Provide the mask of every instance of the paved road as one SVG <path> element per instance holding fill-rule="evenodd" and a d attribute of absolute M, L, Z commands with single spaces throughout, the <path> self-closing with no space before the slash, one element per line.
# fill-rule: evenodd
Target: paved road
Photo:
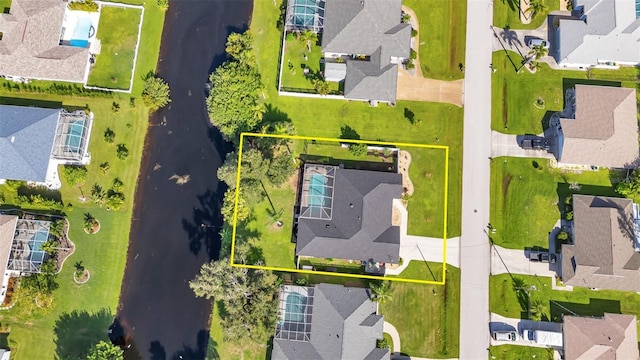
<path fill-rule="evenodd" d="M 488 329 L 489 317 L 489 298 L 490 252 L 488 239 L 484 231 L 489 221 L 489 180 L 490 176 L 489 159 L 491 153 L 491 68 L 493 33 L 491 29 L 493 13 L 493 2 L 489 0 L 469 0 L 467 13 L 464 110 L 463 172 L 462 207 L 462 230 L 460 254 L 461 270 L 460 359 L 487 359 L 490 336 Z"/>

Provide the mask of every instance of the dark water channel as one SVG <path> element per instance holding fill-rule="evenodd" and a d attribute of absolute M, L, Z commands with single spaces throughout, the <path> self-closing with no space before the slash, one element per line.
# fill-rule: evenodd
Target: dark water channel
<path fill-rule="evenodd" d="M 187 282 L 197 274 L 201 265 L 216 256 L 220 246 L 217 234 L 221 223 L 219 208 L 223 190 L 216 180 L 216 172 L 230 148 L 210 125 L 206 113 L 204 86 L 210 72 L 225 59 L 224 49 L 227 35 L 232 31 L 241 31 L 247 27 L 252 8 L 251 0 L 172 0 L 166 18 L 157 73 L 171 85 L 172 105 L 156 113 L 151 117 L 136 196 L 127 262 L 116 322 L 120 325 L 113 334 L 123 331 L 128 348 L 125 353 L 127 359 L 201 359 L 205 357 L 209 337 L 208 324 L 211 308 L 210 301 L 195 298 Z M 189 175 L 187 184 L 178 185 L 174 176 Z"/>

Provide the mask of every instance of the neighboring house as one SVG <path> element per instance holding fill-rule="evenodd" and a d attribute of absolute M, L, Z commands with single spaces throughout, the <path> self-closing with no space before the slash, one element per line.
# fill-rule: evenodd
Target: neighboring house
<path fill-rule="evenodd" d="M 314 164 L 305 164 L 300 192 L 300 209 L 297 215 L 296 252 L 299 261 L 301 257 L 325 258 L 354 260 L 371 263 L 390 263 L 397 264 L 399 260 L 400 238 L 400 224 L 394 222 L 394 200 L 402 197 L 402 175 L 395 173 L 348 169 L 335 166 Z"/>
<path fill-rule="evenodd" d="M 0 75 L 14 80 L 37 79 L 84 83 L 88 75 L 90 55 L 89 37 L 94 35 L 97 25 L 97 21 L 92 21 L 90 15 L 84 15 L 79 18 L 66 9 L 69 2 L 61 0 L 12 0 L 9 14 L 0 14 Z"/>
<path fill-rule="evenodd" d="M 0 360 L 10 360 L 10 350 L 8 349 L 0 349 Z"/>
<path fill-rule="evenodd" d="M 573 245 L 562 244 L 562 282 L 567 285 L 591 288 L 640 292 L 640 254 L 636 249 L 636 239 L 634 223 L 634 203 L 629 199 L 582 195 L 573 195 Z"/>
<path fill-rule="evenodd" d="M 398 65 L 410 57 L 411 24 L 401 23 L 402 12 L 400 0 L 289 0 L 287 11 L 287 31 L 310 30 L 321 34 L 321 43 L 324 56 L 324 80 L 335 82 L 344 81 L 344 98 L 349 99 L 392 103 L 396 102 Z"/>
<path fill-rule="evenodd" d="M 383 338 L 383 316 L 377 314 L 377 305 L 370 300 L 371 294 L 369 289 L 345 287 L 341 285 L 319 284 L 311 287 L 283 285 L 280 290 L 279 317 L 274 338 L 271 359 L 276 360 L 350 360 L 355 359 L 378 360 L 390 360 L 390 350 L 376 347 L 377 341 Z"/>
<path fill-rule="evenodd" d="M 605 313 L 602 318 L 564 316 L 564 359 L 569 360 L 606 359 L 637 360 L 639 356 L 636 317 L 632 315 L 614 314 Z"/>
<path fill-rule="evenodd" d="M 93 115 L 88 115 L 83 111 L 68 112 L 61 109 L 47 109 L 43 108 L 0 105 L 0 182 L 7 180 L 21 180 L 55 189 L 61 186 L 57 171 L 59 165 L 63 164 L 72 165 L 83 165 L 91 162 L 88 147 L 93 119 Z"/>
<path fill-rule="evenodd" d="M 0 293 L 0 305 L 4 300 L 10 276 L 11 277 L 22 276 L 40 272 L 41 264 L 48 259 L 49 255 L 41 249 L 42 244 L 48 240 L 49 236 L 50 221 L 20 219 L 14 215 L 8 215 L 0 214 L 0 268 L 1 272 L 0 281 L 2 285 Z"/>
<path fill-rule="evenodd" d="M 593 66 L 608 67 L 622 65 L 640 65 L 640 20 L 638 19 L 640 11 L 640 2 L 632 0 L 574 0 L 574 9 L 569 18 L 560 18 L 556 36 L 556 60 L 559 66 L 569 68 L 583 68 Z"/>
<path fill-rule="evenodd" d="M 639 156 L 638 137 L 637 104 L 635 89 L 629 88 L 583 85 L 576 85 L 574 96 L 567 96 L 567 103 L 564 115 L 555 124 L 558 134 L 555 154 L 560 165 L 577 165 L 596 166 L 610 168 L 637 168 Z"/>

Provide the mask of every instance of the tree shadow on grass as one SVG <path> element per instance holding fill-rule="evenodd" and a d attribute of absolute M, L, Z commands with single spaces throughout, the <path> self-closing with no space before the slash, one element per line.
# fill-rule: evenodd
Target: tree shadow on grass
<path fill-rule="evenodd" d="M 56 350 L 56 359 L 75 359 L 86 358 L 88 352 L 92 346 L 101 341 L 109 341 L 107 334 L 108 329 L 113 320 L 113 315 L 109 309 L 103 308 L 94 313 L 90 313 L 84 310 L 80 311 L 76 310 L 70 313 L 63 313 L 56 321 L 54 327 Z"/>
<path fill-rule="evenodd" d="M 580 189 L 570 189 L 570 184 L 565 178 L 565 182 L 557 184 L 557 190 L 556 190 L 558 198 L 557 205 L 562 218 L 566 218 L 566 214 L 569 209 L 566 203 L 566 198 L 575 194 L 599 196 L 615 197 L 618 198 L 622 197 L 620 194 L 616 193 L 614 188 L 612 187 L 578 184 Z"/>
<path fill-rule="evenodd" d="M 620 300 L 602 299 L 590 298 L 587 304 L 568 302 L 550 300 L 550 312 L 552 321 L 561 321 L 563 315 L 588 316 L 602 317 L 606 313 L 621 314 Z"/>
<path fill-rule="evenodd" d="M 58 101 L 37 100 L 29 98 L 17 98 L 0 96 L 0 104 L 3 105 L 26 106 L 33 106 L 41 108 L 55 109 L 59 109 L 63 107 L 62 102 Z"/>

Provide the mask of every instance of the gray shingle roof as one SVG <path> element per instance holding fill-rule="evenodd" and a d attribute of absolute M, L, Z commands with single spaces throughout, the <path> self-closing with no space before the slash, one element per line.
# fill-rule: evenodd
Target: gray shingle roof
<path fill-rule="evenodd" d="M 640 28 L 639 30 L 640 20 L 636 19 L 635 5 L 633 0 L 578 0 L 575 5 L 575 9 L 572 14 L 574 19 L 561 19 L 559 23 L 557 60 L 559 64 L 565 63 L 574 64 L 586 64 L 595 65 L 600 61 L 614 61 L 632 63 L 640 63 Z"/>
<path fill-rule="evenodd" d="M 402 198 L 402 178 L 401 174 L 362 170 L 342 169 L 338 168 L 335 175 L 332 214 L 332 220 L 300 218 L 298 224 L 296 255 L 323 258 L 332 258 L 356 260 L 397 263 L 399 259 L 400 227 L 392 225 L 392 200 Z"/>
<path fill-rule="evenodd" d="M 51 156 L 56 129 L 61 110 L 53 109 L 0 105 L 0 178 L 5 179 L 44 182 L 46 178 L 47 170 Z"/>
<path fill-rule="evenodd" d="M 613 359 L 635 360 L 639 358 L 637 338 L 636 316 L 629 315 L 605 313 L 603 318 L 564 316 L 564 339 L 565 359 L 569 360 L 586 359 L 615 360 Z"/>
<path fill-rule="evenodd" d="M 559 162 L 570 164 L 595 165 L 610 168 L 627 168 L 637 166 L 639 156 L 638 142 L 637 103 L 635 89 L 602 86 L 576 85 L 575 90 L 576 107 L 575 119 L 560 119 L 563 137 Z"/>
<path fill-rule="evenodd" d="M 410 51 L 411 25 L 400 23 L 401 11 L 401 0 L 327 0 L 325 6 L 325 19 L 322 37 L 322 52 L 368 55 L 372 57 L 370 61 L 361 61 L 353 60 L 347 61 L 347 70 L 345 82 L 345 95 L 346 99 L 373 100 L 392 102 L 396 101 L 397 73 L 397 65 L 390 63 L 392 57 L 399 58 L 409 58 Z"/>
<path fill-rule="evenodd" d="M 369 289 L 344 287 L 341 285 L 319 284 L 315 287 L 310 342 L 274 339 L 274 347 L 272 353 L 272 360 L 336 360 L 340 359 L 349 360 L 355 359 L 386 360 L 390 358 L 390 350 L 376 349 L 376 341 L 382 338 L 383 317 L 376 314 L 376 305 L 370 299 Z"/>
<path fill-rule="evenodd" d="M 83 82 L 89 57 L 89 49 L 77 47 L 59 45 L 62 25 L 67 2 L 62 0 L 13 0 L 11 5 L 10 14 L 0 14 L 0 31 L 3 35 L 0 45 L 0 75 L 79 82 Z"/>
<path fill-rule="evenodd" d="M 633 202 L 628 199 L 581 195 L 573 195 L 574 224 L 574 245 L 562 245 L 562 279 L 565 284 L 575 286 L 631 291 L 640 291 L 640 253 L 636 252 L 634 246 L 634 231 L 632 215 Z"/>

